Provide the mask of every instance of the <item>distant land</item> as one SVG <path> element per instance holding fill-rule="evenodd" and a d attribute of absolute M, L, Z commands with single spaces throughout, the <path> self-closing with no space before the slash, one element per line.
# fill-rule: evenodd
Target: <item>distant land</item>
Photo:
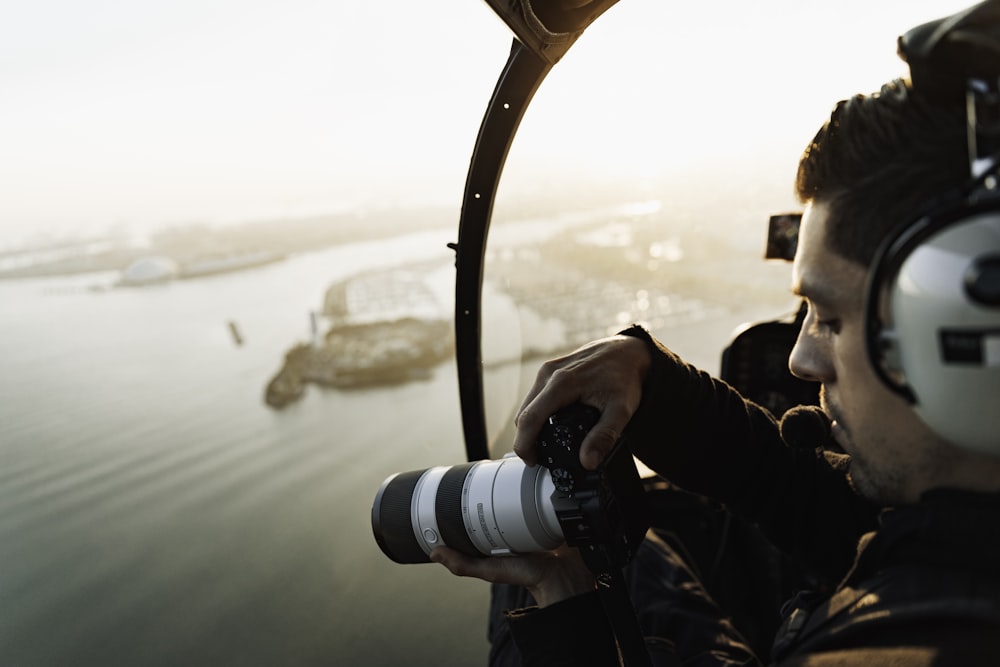
<path fill-rule="evenodd" d="M 191 265 L 211 258 L 243 256 L 264 252 L 274 256 L 284 256 L 349 242 L 367 240 L 420 230 L 455 225 L 459 214 L 441 209 L 425 209 L 363 211 L 311 217 L 263 220 L 219 226 L 204 224 L 187 224 L 168 227 L 140 240 L 123 233 L 90 238 L 61 241 L 0 253 L 0 279 L 64 275 L 113 270 L 123 270 L 137 260 L 150 256 L 168 257 L 182 265 Z"/>
<path fill-rule="evenodd" d="M 146 257 L 167 257 L 182 266 L 191 266 L 208 261 L 266 253 L 273 257 L 281 257 L 346 243 L 383 238 L 436 228 L 454 228 L 457 242 L 460 207 L 440 206 L 367 208 L 327 215 L 266 219 L 220 225 L 201 223 L 176 224 L 139 238 L 126 231 L 107 233 L 99 236 L 52 240 L 14 249 L 0 250 L 0 279 L 10 279 L 78 274 L 102 271 L 123 271 L 133 263 Z M 535 197 L 519 197 L 516 202 L 503 201 L 507 215 L 529 214 L 535 217 L 568 210 L 581 210 L 623 201 L 621 193 L 596 190 L 571 197 L 569 207 L 565 198 L 542 193 Z"/>
<path fill-rule="evenodd" d="M 181 266 L 181 278 L 205 272 L 191 269 L 264 254 L 278 258 L 351 242 L 373 240 L 433 229 L 453 229 L 457 242 L 461 203 L 457 199 L 453 205 L 387 206 L 375 204 L 349 211 L 305 217 L 270 218 L 227 223 L 178 223 L 141 237 L 126 230 L 88 238 L 58 239 L 15 249 L 0 249 L 0 279 L 66 275 L 102 271 L 124 271 L 136 261 L 151 257 L 168 258 Z M 787 179 L 778 171 L 755 169 L 751 180 L 746 165 L 724 164 L 661 175 L 652 181 L 634 182 L 608 177 L 599 182 L 588 179 L 570 184 L 555 174 L 501 192 L 495 204 L 493 221 L 539 219 L 561 213 L 586 211 L 654 198 L 663 204 L 660 222 L 680 234 L 695 234 L 701 243 L 685 243 L 688 254 L 702 247 L 709 263 L 732 260 L 724 247 L 739 246 L 735 258 L 755 257 L 764 243 L 768 215 L 795 205 Z"/>

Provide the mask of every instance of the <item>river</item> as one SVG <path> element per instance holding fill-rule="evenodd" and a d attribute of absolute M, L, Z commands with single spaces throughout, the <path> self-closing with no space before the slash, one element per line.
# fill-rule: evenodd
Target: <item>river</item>
<path fill-rule="evenodd" d="M 477 664 L 485 654 L 486 585 L 460 585 L 438 565 L 400 567 L 383 556 L 372 539 L 368 513 L 378 484 L 391 472 L 464 461 L 454 363 L 444 363 L 426 380 L 396 387 L 346 391 L 309 390 L 301 401 L 279 413 L 263 403 L 263 388 L 292 342 L 308 339 L 308 317 L 330 282 L 356 272 L 419 259 L 450 261 L 451 230 L 337 247 L 254 270 L 142 288 L 108 288 L 117 276 L 106 274 L 1 282 L 0 300 L 0 663 L 7 665 L 324 665 Z M 226 323 L 237 322 L 245 342 L 237 346 Z"/>

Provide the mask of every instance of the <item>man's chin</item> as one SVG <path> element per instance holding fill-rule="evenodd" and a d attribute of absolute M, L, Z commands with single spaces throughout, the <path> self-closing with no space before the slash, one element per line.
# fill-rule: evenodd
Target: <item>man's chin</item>
<path fill-rule="evenodd" d="M 846 479 L 849 485 L 856 494 L 868 501 L 882 507 L 889 507 L 897 504 L 888 499 L 884 489 L 876 485 L 871 483 L 870 479 L 862 472 L 858 470 L 857 462 L 852 460 L 850 456 L 846 456 L 847 464 L 847 470 Z"/>

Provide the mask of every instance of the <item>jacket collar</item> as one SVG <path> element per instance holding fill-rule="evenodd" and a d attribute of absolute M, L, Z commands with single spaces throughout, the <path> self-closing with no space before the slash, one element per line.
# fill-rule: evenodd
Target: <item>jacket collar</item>
<path fill-rule="evenodd" d="M 925 493 L 917 504 L 884 510 L 880 518 L 880 528 L 862 537 L 854 567 L 845 579 L 845 583 L 867 576 L 892 563 L 911 562 L 997 571 L 1000 561 L 1000 494 L 985 494 L 953 489 L 935 489 Z"/>

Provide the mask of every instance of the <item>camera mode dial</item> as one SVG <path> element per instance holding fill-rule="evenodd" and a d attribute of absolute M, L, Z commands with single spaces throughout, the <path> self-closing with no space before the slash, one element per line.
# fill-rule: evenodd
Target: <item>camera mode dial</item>
<path fill-rule="evenodd" d="M 571 493 L 575 485 L 573 476 L 571 472 L 564 468 L 555 468 L 550 470 L 553 483 L 556 489 L 564 493 Z"/>
<path fill-rule="evenodd" d="M 550 470 L 553 483 L 557 490 L 566 494 L 573 493 L 589 474 L 579 462 L 579 452 L 583 439 L 599 418 L 600 412 L 593 407 L 577 403 L 561 410 L 549 418 L 539 435 L 538 450 L 540 463 Z"/>

